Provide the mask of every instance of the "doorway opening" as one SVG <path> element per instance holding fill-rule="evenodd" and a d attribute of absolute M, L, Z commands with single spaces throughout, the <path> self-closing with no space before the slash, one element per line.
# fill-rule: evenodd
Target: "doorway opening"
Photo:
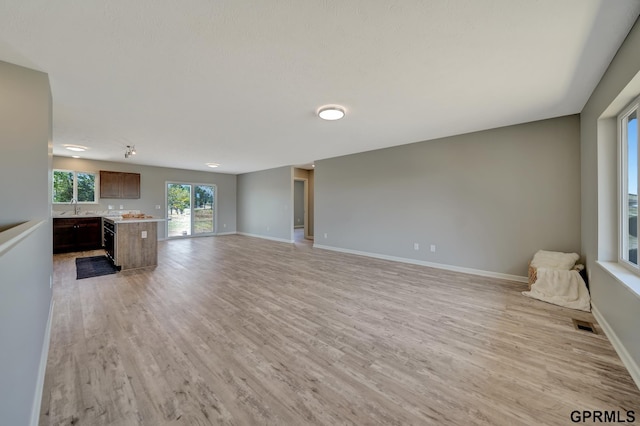
<path fill-rule="evenodd" d="M 314 172 L 313 168 L 306 169 L 295 167 L 293 169 L 293 182 L 292 186 L 293 198 L 291 240 L 295 242 L 308 242 L 313 240 L 314 231 Z"/>
<path fill-rule="evenodd" d="M 294 237 L 294 241 L 298 242 L 307 239 L 309 234 L 308 229 L 308 179 L 302 178 L 294 178 L 294 228 L 293 233 Z"/>

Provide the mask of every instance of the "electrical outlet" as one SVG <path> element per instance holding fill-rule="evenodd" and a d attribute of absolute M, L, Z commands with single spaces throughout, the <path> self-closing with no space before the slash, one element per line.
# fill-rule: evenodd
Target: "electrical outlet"
<path fill-rule="evenodd" d="M 430 251 L 432 252 L 436 252 L 436 245 L 432 245 L 434 244 L 430 245 Z"/>
<path fill-rule="evenodd" d="M 155 209 L 159 210 L 161 207 L 160 205 L 155 205 Z"/>
<path fill-rule="evenodd" d="M 108 205 L 108 209 L 111 210 L 115 209 L 114 208 L 114 206 L 112 205 Z"/>
<path fill-rule="evenodd" d="M 120 205 L 119 208 L 122 209 L 125 207 L 122 205 Z"/>
<path fill-rule="evenodd" d="M 328 238 L 328 234 L 326 233 L 324 233 L 324 237 L 325 239 Z"/>
<path fill-rule="evenodd" d="M 270 231 L 270 227 L 268 225 L 266 229 L 268 231 Z"/>
<path fill-rule="evenodd" d="M 141 238 L 145 239 L 146 237 L 147 239 L 147 231 L 142 231 L 141 234 Z"/>
<path fill-rule="evenodd" d="M 223 224 L 223 228 L 226 228 L 228 226 L 225 224 Z"/>
<path fill-rule="evenodd" d="M 419 249 L 419 243 L 414 243 L 414 250 L 418 251 Z"/>

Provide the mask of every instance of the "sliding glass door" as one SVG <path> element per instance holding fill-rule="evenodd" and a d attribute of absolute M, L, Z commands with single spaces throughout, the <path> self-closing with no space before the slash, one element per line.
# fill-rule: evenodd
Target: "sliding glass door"
<path fill-rule="evenodd" d="M 194 195 L 193 204 L 194 208 L 193 227 L 193 234 L 209 234 L 214 232 L 214 187 L 206 185 L 194 185 Z"/>
<path fill-rule="evenodd" d="M 167 183 L 166 192 L 167 204 L 167 235 L 169 238 L 184 237 L 195 235 L 215 234 L 215 186 L 211 185 L 184 183 Z"/>

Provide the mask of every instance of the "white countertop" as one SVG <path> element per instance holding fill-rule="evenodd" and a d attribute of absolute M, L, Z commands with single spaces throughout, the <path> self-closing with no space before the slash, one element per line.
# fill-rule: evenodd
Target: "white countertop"
<path fill-rule="evenodd" d="M 113 223 L 130 223 L 134 222 L 138 223 L 143 222 L 159 222 L 167 220 L 165 219 L 152 216 L 143 218 L 123 218 L 122 214 L 140 214 L 140 210 L 122 211 L 116 211 L 110 210 L 108 211 L 86 211 L 76 215 L 68 211 L 53 211 L 52 216 L 54 219 L 63 218 L 75 219 L 80 218 L 102 218 Z"/>
<path fill-rule="evenodd" d="M 115 224 L 137 223 L 150 222 L 159 222 L 166 220 L 163 218 L 152 217 L 146 218 L 134 218 L 112 217 L 104 217 L 104 220 L 109 221 Z"/>
<path fill-rule="evenodd" d="M 53 214 L 52 217 L 54 219 L 74 218 L 87 218 L 106 217 L 110 217 L 108 216 L 107 216 L 95 213 L 82 213 L 77 215 L 73 214 Z"/>
<path fill-rule="evenodd" d="M 86 210 L 82 209 L 77 215 L 73 211 L 65 210 L 52 210 L 52 218 L 60 218 L 99 217 L 108 217 L 119 218 L 126 214 L 142 214 L 141 210 Z"/>

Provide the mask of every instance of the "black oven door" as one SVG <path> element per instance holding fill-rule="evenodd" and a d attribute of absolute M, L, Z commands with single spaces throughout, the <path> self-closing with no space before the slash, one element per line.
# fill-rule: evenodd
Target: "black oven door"
<path fill-rule="evenodd" d="M 104 228 L 104 235 L 103 239 L 105 251 L 107 256 L 111 259 L 111 261 L 115 263 L 115 226 L 105 221 Z"/>

